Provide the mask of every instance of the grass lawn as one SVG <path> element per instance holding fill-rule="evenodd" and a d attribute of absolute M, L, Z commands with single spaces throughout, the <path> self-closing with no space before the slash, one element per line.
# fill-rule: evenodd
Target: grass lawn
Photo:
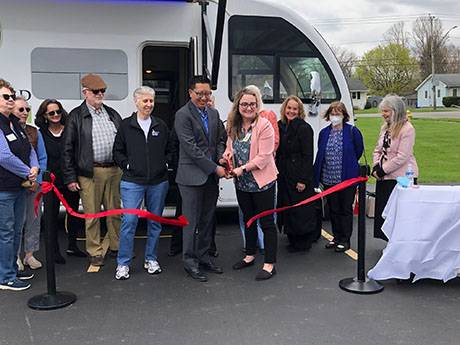
<path fill-rule="evenodd" d="M 435 111 L 433 108 L 427 107 L 425 108 L 408 108 L 411 112 L 415 113 L 422 112 L 440 112 L 457 111 L 457 113 L 460 109 L 451 107 L 452 108 L 441 107 L 437 107 Z M 368 108 L 370 109 L 358 110 L 354 110 L 354 113 L 359 115 L 360 114 L 377 114 L 381 111 L 377 108 Z"/>
<path fill-rule="evenodd" d="M 457 145 L 457 140 L 460 136 L 460 119 L 422 119 L 413 119 L 412 122 L 416 130 L 415 156 L 420 170 L 419 182 L 423 184 L 436 183 L 460 183 L 460 151 Z M 361 131 L 364 137 L 366 155 L 369 165 L 372 165 L 372 155 L 378 136 L 382 122 L 381 118 L 358 118 L 357 126 Z M 370 182 L 374 183 L 376 181 L 371 177 Z"/>

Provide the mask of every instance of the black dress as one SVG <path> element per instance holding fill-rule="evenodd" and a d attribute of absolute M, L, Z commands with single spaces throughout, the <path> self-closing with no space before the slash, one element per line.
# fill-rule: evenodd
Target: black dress
<path fill-rule="evenodd" d="M 296 118 L 288 123 L 278 122 L 280 133 L 280 144 L 276 156 L 276 163 L 279 171 L 278 182 L 277 208 L 297 203 L 314 195 L 313 180 L 313 131 L 310 125 L 300 118 Z M 314 204 L 310 204 L 288 210 L 278 215 L 278 224 L 283 230 L 287 234 L 291 247 L 301 250 L 308 249 L 315 238 L 316 218 L 316 212 Z M 304 191 L 298 192 L 296 186 L 299 182 L 306 185 Z"/>

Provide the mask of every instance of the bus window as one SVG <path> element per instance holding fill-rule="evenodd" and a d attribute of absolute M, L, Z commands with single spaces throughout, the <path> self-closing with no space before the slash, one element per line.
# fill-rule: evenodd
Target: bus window
<path fill-rule="evenodd" d="M 280 81 L 281 85 L 280 92 L 280 98 L 283 99 L 290 95 L 295 95 L 302 99 L 308 99 L 311 94 L 310 86 L 311 78 L 311 72 L 315 71 L 319 73 L 321 82 L 321 94 L 323 99 L 336 99 L 337 97 L 333 83 L 327 71 L 321 61 L 315 57 L 280 57 Z"/>
<path fill-rule="evenodd" d="M 261 89 L 265 103 L 280 103 L 290 94 L 296 95 L 305 102 L 311 102 L 311 92 L 310 88 L 311 72 L 318 72 L 321 79 L 322 89 L 322 102 L 328 103 L 341 98 L 338 87 L 332 73 L 321 54 L 305 35 L 282 18 L 249 16 L 232 16 L 229 21 L 229 94 L 230 100 L 243 86 L 252 84 L 256 85 Z"/>
<path fill-rule="evenodd" d="M 233 95 L 247 85 L 257 85 L 262 91 L 264 100 L 273 100 L 273 85 L 275 68 L 274 70 L 274 58 L 270 56 L 240 55 L 232 55 L 232 64 L 234 73 L 232 76 L 232 95 Z"/>

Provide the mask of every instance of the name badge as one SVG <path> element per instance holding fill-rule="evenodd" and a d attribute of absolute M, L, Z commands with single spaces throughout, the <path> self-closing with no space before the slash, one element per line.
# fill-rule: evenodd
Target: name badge
<path fill-rule="evenodd" d="M 152 129 L 152 134 L 151 132 L 152 136 L 156 137 L 161 133 L 159 131 L 155 131 L 155 129 Z"/>
<path fill-rule="evenodd" d="M 11 142 L 17 140 L 17 138 L 15 134 L 11 133 L 11 134 L 6 135 L 6 138 L 9 139 L 7 140 Z"/>

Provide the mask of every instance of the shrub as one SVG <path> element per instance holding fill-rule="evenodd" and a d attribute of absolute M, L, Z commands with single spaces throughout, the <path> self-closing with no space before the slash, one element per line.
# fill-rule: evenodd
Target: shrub
<path fill-rule="evenodd" d="M 442 102 L 445 107 L 451 107 L 452 105 L 456 105 L 460 106 L 460 97 L 456 96 L 446 96 L 448 97 L 443 97 L 443 98 Z"/>

